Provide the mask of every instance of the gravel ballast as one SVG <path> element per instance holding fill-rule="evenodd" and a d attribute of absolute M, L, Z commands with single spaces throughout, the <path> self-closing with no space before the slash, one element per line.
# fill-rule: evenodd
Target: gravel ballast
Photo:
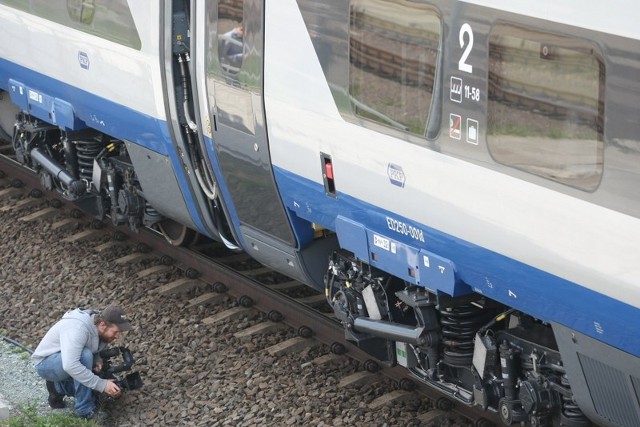
<path fill-rule="evenodd" d="M 18 346 L 0 339 L 0 400 L 4 400 L 6 407 L 6 411 L 0 411 L 0 426 L 5 413 L 9 416 L 16 416 L 21 408 L 35 407 L 38 413 L 43 414 L 51 412 L 46 400 L 47 396 L 43 380 L 36 374 L 30 359 L 30 353 Z M 0 403 L 0 407 L 4 404 Z"/>
<path fill-rule="evenodd" d="M 428 425 L 467 426 L 452 416 L 430 424 L 421 423 L 417 417 L 431 409 L 430 402 L 418 399 L 374 409 L 369 408 L 368 403 L 396 387 L 385 380 L 354 387 L 337 387 L 341 377 L 363 369 L 358 363 L 347 359 L 325 366 L 309 363 L 328 350 L 322 346 L 283 356 L 270 356 L 264 349 L 295 335 L 294 331 L 285 330 L 241 340 L 233 334 L 260 321 L 260 317 L 209 325 L 203 324 L 202 319 L 234 306 L 235 302 L 214 306 L 191 306 L 187 301 L 195 295 L 161 296 L 151 290 L 182 276 L 178 270 L 140 279 L 135 275 L 142 265 L 117 265 L 112 261 L 132 251 L 126 247 L 117 247 L 104 252 L 96 252 L 93 247 L 110 240 L 109 235 L 91 243 L 66 243 L 61 239 L 81 230 L 54 230 L 50 221 L 26 222 L 18 220 L 37 208 L 0 212 L 0 334 L 33 349 L 50 326 L 68 310 L 78 307 L 101 308 L 112 302 L 121 304 L 131 316 L 134 329 L 126 333 L 117 345 L 125 345 L 133 351 L 136 362 L 134 368 L 143 376 L 144 388 L 126 392 L 122 398 L 107 407 L 113 426 L 273 426 L 409 426 Z M 36 404 L 43 412 L 48 410 L 44 381 L 37 377 L 26 354 L 17 351 L 13 345 L 3 341 L 0 345 L 0 392 L 14 407 Z M 14 201 L 0 200 L 0 207 L 10 205 Z M 143 266 L 150 266 L 155 261 L 143 261 Z"/>

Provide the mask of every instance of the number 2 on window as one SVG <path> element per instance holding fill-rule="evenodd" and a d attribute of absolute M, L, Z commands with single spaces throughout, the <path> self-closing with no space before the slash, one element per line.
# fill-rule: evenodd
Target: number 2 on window
<path fill-rule="evenodd" d="M 458 64 L 458 70 L 469 73 L 473 73 L 473 66 L 466 63 L 467 59 L 471 52 L 473 47 L 474 39 L 472 27 L 467 23 L 465 23 L 460 27 L 459 38 L 460 47 L 465 49 L 464 50 Z M 468 38 L 468 41 L 465 46 L 465 38 Z M 465 37 L 466 34 L 469 37 Z"/>

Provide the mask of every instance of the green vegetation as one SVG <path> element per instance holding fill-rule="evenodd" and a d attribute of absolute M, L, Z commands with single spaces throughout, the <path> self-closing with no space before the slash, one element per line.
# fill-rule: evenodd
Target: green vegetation
<path fill-rule="evenodd" d="M 45 415 L 38 415 L 36 405 L 24 407 L 19 408 L 20 415 L 4 420 L 0 420 L 0 427 L 100 427 L 96 422 L 81 419 L 70 413 L 61 413 Z"/>
<path fill-rule="evenodd" d="M 11 346 L 10 346 L 8 351 L 16 355 L 22 360 L 26 360 L 30 359 L 31 355 L 31 353 L 24 348 L 17 346 L 13 345 Z M 0 336 L 3 336 L 2 331 L 0 331 Z"/>

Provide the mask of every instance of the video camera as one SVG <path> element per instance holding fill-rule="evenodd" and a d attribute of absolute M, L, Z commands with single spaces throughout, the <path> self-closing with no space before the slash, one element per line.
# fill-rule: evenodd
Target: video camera
<path fill-rule="evenodd" d="M 121 390 L 135 390 L 141 388 L 143 384 L 142 378 L 138 372 L 132 372 L 124 376 L 118 374 L 125 371 L 129 371 L 134 364 L 134 360 L 131 351 L 124 347 L 114 347 L 101 351 L 99 354 L 103 362 L 102 369 L 97 375 L 104 379 L 113 379 Z M 122 363 L 117 365 L 113 365 L 110 359 L 113 358 L 121 354 Z"/>

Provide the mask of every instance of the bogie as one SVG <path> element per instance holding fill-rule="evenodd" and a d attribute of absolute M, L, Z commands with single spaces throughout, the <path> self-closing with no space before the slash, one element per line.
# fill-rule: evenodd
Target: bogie
<path fill-rule="evenodd" d="M 346 339 L 390 366 L 398 364 L 407 368 L 415 378 L 432 386 L 459 403 L 499 413 L 505 425 L 524 421 L 537 426 L 553 425 L 569 412 L 574 426 L 587 425 L 587 419 L 573 402 L 573 397 L 551 327 L 543 322 L 477 294 L 456 298 L 435 294 L 427 289 L 404 283 L 358 261 L 343 251 L 332 256 L 326 276 L 326 289 L 337 317 L 344 324 Z"/>

